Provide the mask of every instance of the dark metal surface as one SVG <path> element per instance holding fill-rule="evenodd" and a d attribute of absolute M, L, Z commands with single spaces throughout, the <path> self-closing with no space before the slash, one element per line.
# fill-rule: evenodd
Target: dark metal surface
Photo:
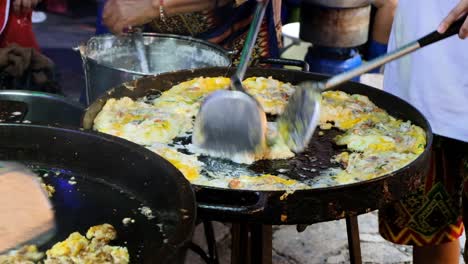
<path fill-rule="evenodd" d="M 56 191 L 51 200 L 56 212 L 57 234 L 44 248 L 64 239 L 72 232 L 78 231 L 84 234 L 90 226 L 106 223 L 112 224 L 117 229 L 118 239 L 113 244 L 128 247 L 132 263 L 175 263 L 174 259 L 190 238 L 194 227 L 195 215 L 195 205 L 193 192 L 187 180 L 168 162 L 146 149 L 130 142 L 114 137 L 98 133 L 91 133 L 63 128 L 18 124 L 0 124 L 0 160 L 14 160 L 28 165 L 48 183 L 55 187 Z M 143 206 L 147 206 L 153 211 L 154 219 L 144 216 L 138 209 Z M 136 221 L 126 227 L 121 220 L 128 217 Z"/>
<path fill-rule="evenodd" d="M 231 264 L 272 264 L 272 226 L 262 225 L 263 224 L 240 223 L 232 223 L 231 234 L 232 239 L 231 250 Z"/>
<path fill-rule="evenodd" d="M 233 221 L 247 221 L 268 224 L 310 224 L 318 222 L 343 218 L 349 215 L 354 215 L 371 211 L 400 198 L 406 193 L 415 189 L 422 184 L 422 179 L 427 171 L 429 159 L 429 149 L 432 143 L 432 131 L 427 121 L 419 111 L 401 99 L 377 89 L 357 83 L 349 82 L 335 88 L 345 92 L 365 95 L 378 106 L 386 110 L 394 117 L 410 121 L 424 129 L 427 134 L 427 145 L 424 153 L 412 163 L 397 171 L 371 180 L 345 185 L 307 190 L 299 190 L 285 196 L 285 191 L 257 191 L 224 189 L 199 186 L 194 186 L 198 204 L 198 213 L 203 220 Z M 155 77 L 143 78 L 112 89 L 88 108 L 83 118 L 83 127 L 91 130 L 95 118 L 109 98 L 119 98 L 127 96 L 131 98 L 137 98 L 151 94 L 158 94 L 178 83 L 200 76 L 225 76 L 228 71 L 224 68 L 211 68 L 163 74 Z M 302 177 L 313 177 L 314 173 L 311 168 L 327 168 L 330 163 L 330 157 L 339 151 L 330 140 L 337 131 L 329 131 L 326 136 L 314 139 L 306 152 L 290 160 L 270 161 L 257 162 L 253 167 L 258 166 L 258 171 L 267 172 L 276 168 L 283 168 L 287 166 L 298 174 L 289 176 L 298 179 Z M 262 69 L 252 68 L 247 71 L 246 77 L 255 76 L 272 77 L 276 79 L 295 84 L 308 80 L 319 81 L 328 77 L 305 72 L 277 69 Z M 231 73 L 236 69 L 230 69 Z"/>
<path fill-rule="evenodd" d="M 315 45 L 328 47 L 345 48 L 356 47 L 367 42 L 368 37 L 371 9 L 371 5 L 349 8 L 338 8 L 326 7 L 319 5 L 303 2 L 301 5 L 302 14 L 301 12 L 300 37 L 302 40 L 313 43 Z"/>
<path fill-rule="evenodd" d="M 348 240 L 348 245 L 350 257 L 350 263 L 353 264 L 361 264 L 362 262 L 360 243 L 359 232 L 358 219 L 357 215 L 353 215 L 355 216 L 347 216 L 346 219 L 347 234 Z"/>
<path fill-rule="evenodd" d="M 84 106 L 74 102 L 62 96 L 48 93 L 31 91 L 9 90 L 0 91 L 0 122 L 28 122 L 52 124 L 64 124 L 78 128 L 80 125 L 80 117 L 84 111 Z"/>

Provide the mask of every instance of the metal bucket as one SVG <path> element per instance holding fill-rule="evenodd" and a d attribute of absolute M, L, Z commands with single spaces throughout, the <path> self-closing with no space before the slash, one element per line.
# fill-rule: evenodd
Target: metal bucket
<path fill-rule="evenodd" d="M 86 82 L 86 91 L 85 98 L 87 106 L 109 89 L 125 82 L 149 75 L 156 75 L 164 72 L 168 72 L 186 69 L 192 69 L 217 66 L 229 66 L 231 62 L 230 56 L 232 52 L 227 51 L 219 46 L 205 41 L 189 37 L 174 35 L 150 33 L 143 33 L 144 50 L 149 66 L 149 72 L 143 72 L 141 71 L 135 46 L 134 39 L 129 35 L 117 37 L 113 35 L 103 35 L 92 37 L 86 44 L 79 47 L 82 59 Z"/>

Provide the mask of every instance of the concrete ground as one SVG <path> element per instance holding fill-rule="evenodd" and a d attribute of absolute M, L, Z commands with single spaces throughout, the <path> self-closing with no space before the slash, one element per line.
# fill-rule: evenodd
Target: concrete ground
<path fill-rule="evenodd" d="M 297 232 L 295 226 L 275 226 L 273 237 L 273 258 L 275 264 L 349 263 L 349 259 L 345 221 L 341 220 L 310 225 L 302 234 Z M 79 54 L 72 49 L 93 35 L 95 19 L 93 14 L 72 19 L 65 16 L 49 15 L 45 23 L 35 25 L 35 32 L 45 54 L 55 61 L 60 77 L 60 82 L 67 97 L 77 101 L 81 90 L 84 86 L 84 78 Z M 412 248 L 389 243 L 382 239 L 378 233 L 376 212 L 359 216 L 361 248 L 364 263 L 412 263 Z M 215 223 L 215 228 L 221 263 L 230 263 L 230 243 L 229 226 L 221 223 Z M 307 44 L 303 43 L 298 46 L 294 46 L 285 53 L 285 57 L 303 59 Z M 381 86 L 381 76 L 369 75 L 365 77 L 365 82 L 377 87 Z M 203 246 L 204 242 L 202 234 L 202 227 L 198 226 L 193 240 Z M 189 252 L 186 263 L 191 264 L 203 263 L 199 257 Z M 465 238 L 463 236 L 461 240 L 463 246 Z M 461 257 L 460 262 L 464 263 Z"/>

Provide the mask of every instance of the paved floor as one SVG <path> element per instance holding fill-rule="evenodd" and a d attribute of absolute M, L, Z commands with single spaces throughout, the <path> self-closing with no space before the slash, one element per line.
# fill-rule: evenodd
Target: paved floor
<path fill-rule="evenodd" d="M 274 263 L 281 264 L 349 263 L 349 258 L 347 246 L 346 229 L 344 221 L 333 221 L 309 226 L 303 233 L 298 233 L 294 226 L 274 226 L 273 244 L 274 250 L 273 255 Z M 84 15 L 74 19 L 49 14 L 48 20 L 44 23 L 34 25 L 37 36 L 45 54 L 56 62 L 60 80 L 66 95 L 74 100 L 78 100 L 79 95 L 84 86 L 84 79 L 80 55 L 72 49 L 93 35 L 95 18 L 92 14 L 88 16 Z M 405 247 L 392 244 L 382 239 L 378 233 L 376 213 L 374 212 L 359 217 L 361 245 L 363 263 L 411 263 L 411 257 L 412 251 L 411 247 Z M 221 263 L 229 263 L 230 257 L 230 243 L 229 226 L 216 222 L 216 234 Z M 286 52 L 285 56 L 292 58 L 302 58 L 307 45 L 303 44 Z M 375 86 L 381 86 L 381 76 L 366 76 L 366 82 Z M 198 227 L 193 240 L 203 246 L 204 242 L 201 227 Z M 192 264 L 203 263 L 195 254 L 189 253 L 186 263 Z M 464 245 L 464 236 L 461 243 Z"/>

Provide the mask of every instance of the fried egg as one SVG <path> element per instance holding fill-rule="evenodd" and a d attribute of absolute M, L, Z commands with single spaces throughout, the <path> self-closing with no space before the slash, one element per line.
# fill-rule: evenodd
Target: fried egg
<path fill-rule="evenodd" d="M 252 95 L 260 103 L 262 107 L 265 112 L 273 115 L 277 115 L 282 113 L 287 104 L 289 97 L 293 94 L 295 90 L 294 86 L 289 83 L 285 83 L 274 79 L 270 77 L 269 78 L 261 77 L 250 77 L 243 81 L 242 83 L 248 93 Z"/>
<path fill-rule="evenodd" d="M 94 123 L 94 128 L 101 132 L 121 137 L 136 143 L 143 145 L 150 145 L 154 143 L 168 143 L 178 136 L 187 132 L 192 126 L 192 122 L 191 118 L 184 115 L 179 114 L 171 108 L 156 108 L 142 102 L 138 102 L 126 97 L 117 100 L 113 99 L 108 100 L 100 113 L 96 117 Z"/>
<path fill-rule="evenodd" d="M 190 155 L 179 152 L 177 149 L 161 144 L 155 144 L 147 148 L 164 158 L 177 168 L 185 177 L 188 181 L 195 182 L 200 176 L 203 163 L 197 160 L 197 155 Z"/>
<path fill-rule="evenodd" d="M 147 147 L 173 164 L 191 183 L 214 187 L 259 190 L 273 190 L 297 188 L 310 188 L 344 184 L 374 178 L 403 167 L 415 159 L 424 151 L 426 144 L 426 135 L 423 129 L 408 121 L 398 120 L 376 105 L 366 96 L 338 91 L 327 91 L 322 94 L 322 105 L 319 124 L 323 130 L 335 128 L 344 133 L 334 139 L 337 146 L 345 146 L 346 150 L 331 159 L 337 166 L 324 171 L 315 181 L 301 183 L 279 175 L 263 174 L 259 175 L 246 169 L 244 174 L 218 172 L 200 160 L 203 155 L 217 157 L 216 153 L 208 153 L 204 150 L 197 149 L 191 144 L 177 148 L 173 143 L 175 138 L 189 136 L 193 128 L 193 121 L 204 99 L 212 92 L 229 87 L 230 79 L 225 77 L 198 77 L 178 84 L 162 93 L 160 97 L 149 100 L 145 97 L 134 101 L 129 98 L 109 99 L 95 120 L 94 129 L 106 133 L 122 137 Z M 295 88 L 292 84 L 265 77 L 251 77 L 243 81 L 246 91 L 258 100 L 266 113 L 274 115 L 281 114 Z M 234 163 L 249 164 L 261 159 L 287 159 L 295 156 L 278 132 L 275 122 L 269 122 L 267 130 L 267 144 L 260 152 L 253 154 L 242 153 L 229 157 Z"/>
<path fill-rule="evenodd" d="M 292 189 L 296 190 L 301 189 L 306 189 L 310 187 L 295 180 L 269 174 L 264 174 L 262 175 L 252 176 L 248 176 L 244 175 L 237 178 L 231 179 L 228 184 L 230 189 L 248 189 L 252 188 L 256 190 L 271 190 L 269 191 L 278 190 L 285 190 Z"/>

